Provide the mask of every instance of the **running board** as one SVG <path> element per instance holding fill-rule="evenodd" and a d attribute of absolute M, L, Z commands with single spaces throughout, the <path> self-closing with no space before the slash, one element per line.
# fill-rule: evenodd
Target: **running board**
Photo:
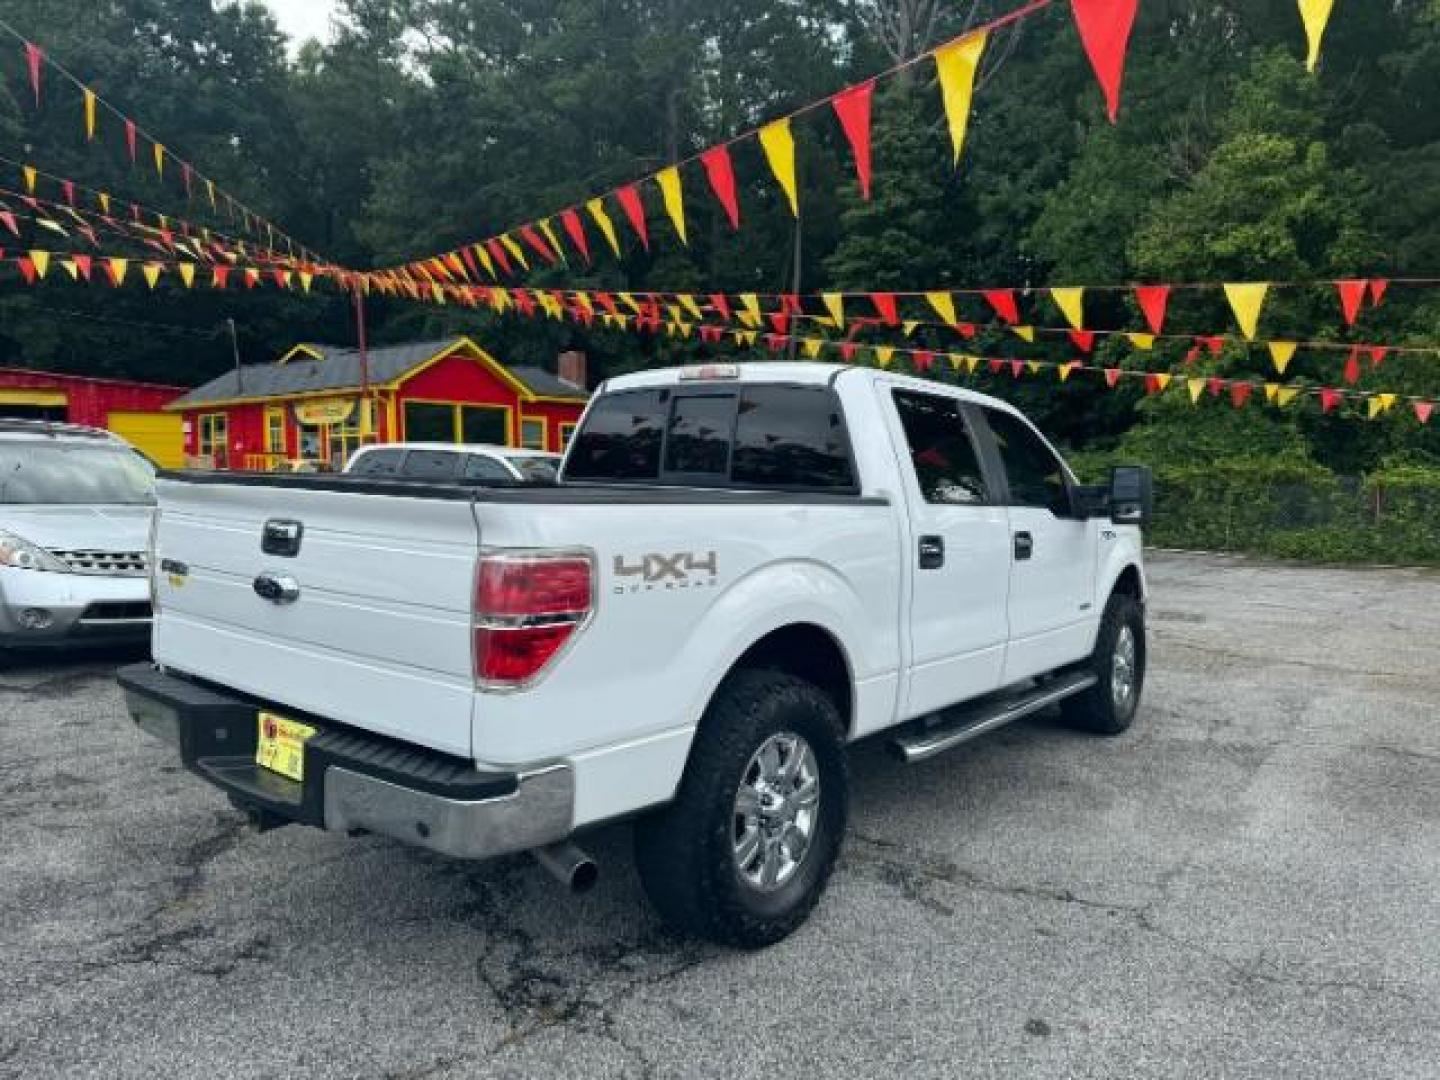
<path fill-rule="evenodd" d="M 935 726 L 897 736 L 889 745 L 904 762 L 913 764 L 925 760 L 1091 688 L 1099 681 L 1093 672 L 1082 672 L 1063 676 L 1032 689 L 1018 696 L 956 710 L 953 716 Z"/>

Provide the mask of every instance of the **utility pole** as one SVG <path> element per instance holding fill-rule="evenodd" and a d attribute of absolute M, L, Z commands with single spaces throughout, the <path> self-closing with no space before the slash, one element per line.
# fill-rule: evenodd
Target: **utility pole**
<path fill-rule="evenodd" d="M 793 251 L 793 262 L 791 286 L 791 292 L 798 297 L 802 290 L 802 260 L 803 252 L 802 243 L 803 234 L 801 217 L 797 214 L 795 224 Z M 790 338 L 787 349 L 789 360 L 795 361 L 798 349 L 798 339 L 795 333 L 797 328 L 789 324 Z"/>
<path fill-rule="evenodd" d="M 357 283 L 354 288 L 354 299 L 356 316 L 361 388 L 360 403 L 360 438 L 361 446 L 369 443 L 373 435 L 371 421 L 370 398 L 370 380 L 363 287 Z"/>
<path fill-rule="evenodd" d="M 237 396 L 243 396 L 243 368 L 238 343 L 238 336 L 235 322 L 233 317 L 226 320 L 228 327 L 231 341 L 237 379 Z"/>

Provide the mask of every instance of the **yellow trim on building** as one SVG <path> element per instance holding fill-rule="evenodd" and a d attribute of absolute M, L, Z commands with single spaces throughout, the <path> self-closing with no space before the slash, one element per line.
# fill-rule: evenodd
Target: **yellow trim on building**
<path fill-rule="evenodd" d="M 299 354 L 303 353 L 308 355 L 311 359 L 322 362 L 325 358 L 323 353 L 313 346 L 305 344 L 297 344 L 275 362 L 280 365 L 287 364 Z"/>
<path fill-rule="evenodd" d="M 63 408 L 68 406 L 68 394 L 62 391 L 50 391 L 30 389 L 8 389 L 0 389 L 0 404 L 21 405 L 50 408 Z"/>

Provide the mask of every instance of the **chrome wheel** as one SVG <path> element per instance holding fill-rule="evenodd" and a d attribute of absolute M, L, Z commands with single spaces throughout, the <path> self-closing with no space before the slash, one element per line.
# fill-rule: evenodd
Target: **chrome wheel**
<path fill-rule="evenodd" d="M 1135 694 L 1137 677 L 1136 662 L 1136 641 L 1132 628 L 1128 625 L 1123 625 L 1117 635 L 1112 658 L 1111 690 L 1114 707 L 1119 712 L 1123 712 L 1129 708 Z"/>
<path fill-rule="evenodd" d="M 820 786 L 816 757 L 803 736 L 784 733 L 770 736 L 753 755 L 743 773 L 735 799 L 732 834 L 734 864 L 740 875 L 752 886 L 767 893 L 783 886 L 797 873 L 811 845 L 818 821 Z"/>

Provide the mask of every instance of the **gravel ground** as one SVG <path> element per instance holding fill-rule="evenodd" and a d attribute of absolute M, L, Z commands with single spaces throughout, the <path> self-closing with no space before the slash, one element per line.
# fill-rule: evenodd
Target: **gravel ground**
<path fill-rule="evenodd" d="M 462 866 L 376 838 L 353 841 L 295 828 L 255 836 L 217 793 L 177 769 L 165 749 L 129 726 L 110 673 L 123 656 L 19 663 L 0 672 L 0 1076 L 211 1077 L 705 1076 L 1230 1077 L 1437 1077 L 1440 1062 L 1440 577 L 1413 571 L 1301 569 L 1212 557 L 1162 555 L 1152 560 L 1152 673 L 1138 727 L 1117 741 L 1079 736 L 1042 717 L 915 768 L 895 764 L 873 746 L 856 750 L 853 830 L 829 893 L 806 928 L 769 952 L 741 955 L 683 941 L 663 931 L 642 900 L 622 826 L 592 837 L 603 883 L 573 900 L 526 858 Z"/>

